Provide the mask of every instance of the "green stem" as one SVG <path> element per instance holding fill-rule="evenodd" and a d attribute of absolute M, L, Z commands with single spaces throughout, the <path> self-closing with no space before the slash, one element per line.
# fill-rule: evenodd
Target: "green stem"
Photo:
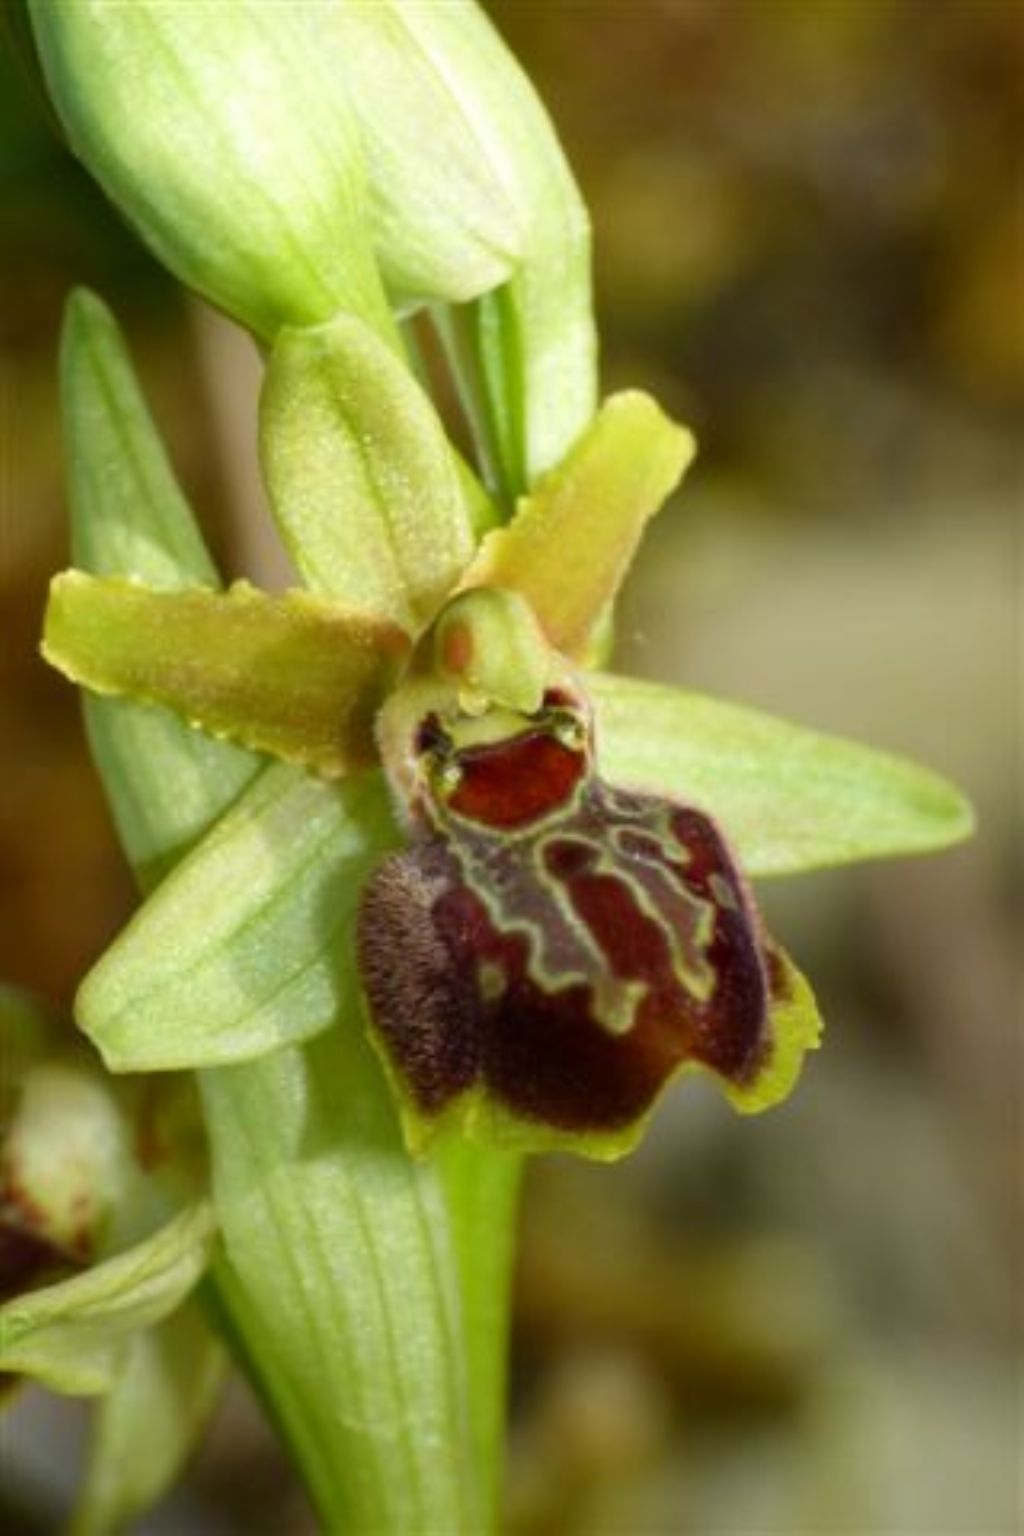
<path fill-rule="evenodd" d="M 527 479 L 524 452 L 524 424 L 521 410 L 522 384 L 514 310 L 502 290 L 470 305 L 433 309 L 433 319 L 444 346 L 458 394 L 471 431 L 485 486 L 502 508 L 506 518 L 511 515 L 517 498 L 526 489 Z"/>
<path fill-rule="evenodd" d="M 328 1531 L 464 1533 L 475 1536 L 494 1527 L 500 1460 L 510 1262 L 517 1161 L 454 1143 L 435 1161 L 411 1162 L 401 1145 L 385 1083 L 365 1045 L 341 1024 L 315 1041 L 252 1064 L 206 1072 L 200 1078 L 212 1152 L 214 1189 L 225 1244 L 219 1279 L 230 1318 Z"/>
<path fill-rule="evenodd" d="M 487 1529 L 499 1524 L 506 1416 L 509 1325 L 523 1157 L 480 1147 L 455 1138 L 441 1148 L 439 1159 L 451 1213 L 460 1267 L 471 1421 L 476 1461 L 482 1471 Z"/>

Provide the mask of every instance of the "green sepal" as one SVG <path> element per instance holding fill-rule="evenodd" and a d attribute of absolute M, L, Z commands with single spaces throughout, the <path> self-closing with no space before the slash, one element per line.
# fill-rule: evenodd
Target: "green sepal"
<path fill-rule="evenodd" d="M 374 760 L 373 719 L 407 643 L 401 632 L 301 590 L 273 597 L 239 581 L 225 594 L 199 588 L 164 593 L 117 577 L 99 578 L 71 570 L 52 580 L 41 652 L 49 663 L 93 691 L 171 708 L 193 727 L 331 775 L 367 766 Z"/>
<path fill-rule="evenodd" d="M 858 861 L 937 850 L 964 840 L 974 828 L 971 807 L 955 785 L 901 757 L 787 722 L 751 708 L 668 687 L 595 672 L 586 681 L 595 708 L 598 755 L 602 774 L 613 782 L 666 795 L 699 807 L 717 820 L 748 876 L 786 875 Z"/>
<path fill-rule="evenodd" d="M 360 129 L 318 43 L 315 7 L 261 4 L 259 0 L 194 0 L 184 5 L 141 0 L 119 6 L 96 0 L 64 4 L 31 0 L 32 22 L 48 87 L 74 150 L 164 264 L 188 284 L 261 337 L 271 339 L 283 323 L 315 324 L 343 308 L 361 314 L 384 334 L 396 339 L 372 251 Z"/>
<path fill-rule="evenodd" d="M 119 331 L 106 306 L 92 294 L 79 289 L 67 304 L 61 343 L 61 404 L 71 510 L 72 554 L 76 564 L 96 574 L 132 576 L 164 589 L 216 584 L 217 573 L 152 422 Z M 146 886 L 152 885 L 206 829 L 211 817 L 231 802 L 262 767 L 261 759 L 240 748 L 189 729 L 171 712 L 128 702 L 85 697 L 84 710 L 91 750 L 102 774 L 122 845 Z"/>
<path fill-rule="evenodd" d="M 429 397 L 395 355 L 355 318 L 344 316 L 316 329 L 287 329 L 276 344 L 267 372 L 261 404 L 261 453 L 270 497 L 279 526 L 299 571 L 314 590 L 414 635 L 430 619 L 467 564 L 475 544 L 472 519 L 451 448 Z"/>
<path fill-rule="evenodd" d="M 510 525 L 488 534 L 463 578 L 464 586 L 493 585 L 516 589 L 529 601 L 552 645 L 569 656 L 585 655 L 628 569 L 646 523 L 677 486 L 696 449 L 690 432 L 670 421 L 650 397 L 640 392 L 629 391 L 610 397 L 564 460 L 521 499 Z"/>
<path fill-rule="evenodd" d="M 358 986 L 349 937 L 360 888 L 375 860 L 397 837 L 380 774 L 362 774 L 339 786 L 329 786 L 282 765 L 268 770 L 146 902 L 81 984 L 75 1014 L 112 1072 L 143 1071 L 203 1066 L 251 1058 L 310 1037 L 332 1024 L 342 997 Z"/>
<path fill-rule="evenodd" d="M 193 1295 L 161 1322 L 126 1338 L 116 1376 L 96 1406 L 87 1468 L 74 1512 L 69 1536 L 104 1536 L 129 1524 L 158 1500 L 193 1450 L 212 1409 L 225 1375 L 226 1358 L 222 1346 L 212 1332 L 200 1300 Z"/>
<path fill-rule="evenodd" d="M 57 1391 L 75 1395 L 92 1395 L 108 1391 L 116 1380 L 131 1335 L 166 1318 L 188 1295 L 206 1268 L 215 1231 L 214 1211 L 208 1202 L 201 1202 L 183 1212 L 142 1241 L 71 1278 L 9 1301 L 0 1308 L 0 1370 L 29 1375 Z"/>

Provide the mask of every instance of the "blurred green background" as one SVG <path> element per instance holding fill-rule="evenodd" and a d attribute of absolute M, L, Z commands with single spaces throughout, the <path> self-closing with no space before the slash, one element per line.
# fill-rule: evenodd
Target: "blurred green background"
<path fill-rule="evenodd" d="M 517 1536 L 998 1536 L 1021 1531 L 1021 1017 L 1014 979 L 1022 881 L 1014 726 L 1019 700 L 1024 394 L 1024 9 L 1012 0 L 658 0 L 612 3 L 502 0 L 489 8 L 550 106 L 593 213 L 605 387 L 642 384 L 697 430 L 703 453 L 685 488 L 655 525 L 621 608 L 619 667 L 713 691 L 919 756 L 966 786 L 981 813 L 976 842 L 941 858 L 804 878 L 762 891 L 771 923 L 817 984 L 830 1035 L 792 1102 L 761 1121 L 741 1121 L 698 1083 L 672 1094 L 641 1154 L 611 1171 L 552 1158 L 536 1165 L 528 1192 L 516 1320 L 508 1529 Z M 134 901 L 84 749 L 75 697 L 35 656 L 47 577 L 67 561 L 54 355 L 63 297 L 74 282 L 96 286 L 124 322 L 181 475 L 228 569 L 273 582 L 283 573 L 262 526 L 254 442 L 255 358 L 246 340 L 172 286 L 125 231 L 65 152 L 13 64 L 0 61 L 0 589 L 3 605 L 0 974 L 67 1007 L 77 979 L 123 921 Z M 243 1389 L 233 1387 L 186 1486 L 143 1526 L 153 1533 L 309 1532 L 310 1516 Z M 82 1410 L 27 1392 L 1 1428 L 6 1487 L 0 1522 L 8 1533 L 57 1529 L 81 1453 Z"/>

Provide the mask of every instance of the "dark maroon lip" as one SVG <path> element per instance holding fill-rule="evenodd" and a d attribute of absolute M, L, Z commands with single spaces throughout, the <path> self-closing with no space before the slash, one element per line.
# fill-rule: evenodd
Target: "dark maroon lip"
<path fill-rule="evenodd" d="M 455 756 L 460 778 L 446 800 L 448 810 L 470 821 L 497 831 L 517 831 L 551 815 L 571 801 L 586 771 L 585 753 L 566 746 L 548 731 L 538 727 L 498 743 L 466 749 Z"/>
<path fill-rule="evenodd" d="M 364 893 L 358 935 L 360 965 L 375 1029 L 414 1105 L 429 1119 L 475 1085 L 520 1121 L 581 1135 L 621 1132 L 644 1117 L 670 1075 L 691 1060 L 738 1087 L 748 1085 L 770 1054 L 768 970 L 759 916 L 715 823 L 699 811 L 664 799 L 610 788 L 586 769 L 586 755 L 537 730 L 458 755 L 464 778 L 452 796 L 478 817 L 445 814 L 434 831 L 383 862 Z M 557 762 L 565 777 L 523 770 Z"/>

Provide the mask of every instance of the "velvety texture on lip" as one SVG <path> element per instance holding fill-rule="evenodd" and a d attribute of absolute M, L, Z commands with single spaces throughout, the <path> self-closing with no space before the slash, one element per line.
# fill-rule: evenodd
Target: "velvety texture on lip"
<path fill-rule="evenodd" d="M 769 1054 L 770 971 L 760 919 L 715 823 L 701 812 L 666 799 L 610 787 L 593 771 L 585 729 L 579 746 L 567 745 L 542 715 L 524 731 L 500 741 L 453 751 L 436 730 L 421 734 L 417 746 L 444 759 L 444 772 L 425 776 L 430 799 L 413 846 L 386 859 L 370 881 L 361 904 L 358 938 L 362 974 L 377 1035 L 420 1115 L 436 1118 L 464 1091 L 479 1086 L 511 1116 L 571 1132 L 609 1132 L 628 1126 L 647 1111 L 667 1078 L 687 1062 L 699 1063 L 739 1087 L 751 1082 Z"/>

